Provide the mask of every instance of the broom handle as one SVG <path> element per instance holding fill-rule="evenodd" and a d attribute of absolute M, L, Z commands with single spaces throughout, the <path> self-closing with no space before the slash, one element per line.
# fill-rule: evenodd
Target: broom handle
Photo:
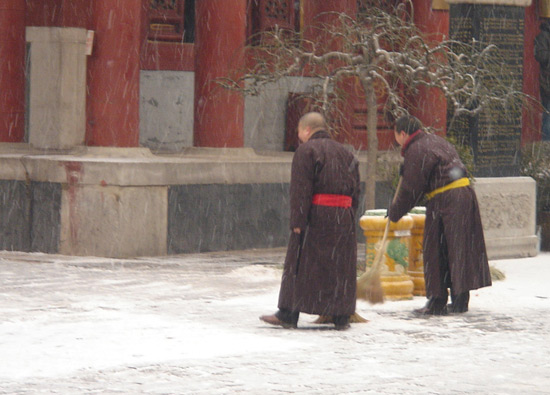
<path fill-rule="evenodd" d="M 383 254 L 385 253 L 387 241 L 387 238 L 389 231 L 391 221 L 388 217 L 384 232 L 380 249 L 378 249 L 373 263 L 370 270 L 372 272 L 380 270 Z M 395 201 L 401 186 L 402 180 L 402 176 L 400 176 L 392 202 L 393 204 Z"/>

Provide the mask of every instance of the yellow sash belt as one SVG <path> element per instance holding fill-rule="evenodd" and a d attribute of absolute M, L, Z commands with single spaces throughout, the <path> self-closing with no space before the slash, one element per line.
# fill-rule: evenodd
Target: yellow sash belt
<path fill-rule="evenodd" d="M 448 190 L 463 187 L 470 185 L 470 182 L 468 178 L 464 177 L 442 187 L 436 189 L 426 194 L 426 196 L 429 200 L 435 196 L 436 195 L 444 192 Z"/>

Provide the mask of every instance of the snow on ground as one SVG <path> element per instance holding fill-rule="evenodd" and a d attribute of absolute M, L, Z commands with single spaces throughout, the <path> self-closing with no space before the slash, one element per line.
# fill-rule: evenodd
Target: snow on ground
<path fill-rule="evenodd" d="M 279 249 L 124 260 L 0 252 L 0 393 L 13 394 L 57 393 L 68 394 L 110 393 L 138 394 L 272 394 L 284 393 L 319 394 L 550 394 L 550 252 L 532 258 L 492 261 L 493 265 L 505 273 L 507 279 L 471 293 L 470 311 L 464 314 L 444 317 L 417 318 L 410 312 L 424 304 L 425 298 L 374 305 L 359 300 L 356 310 L 370 321 L 343 332 L 332 331 L 332 325 L 312 325 L 315 316 L 302 315 L 297 331 L 271 327 L 258 320 L 259 315 L 275 312 L 284 250 Z"/>

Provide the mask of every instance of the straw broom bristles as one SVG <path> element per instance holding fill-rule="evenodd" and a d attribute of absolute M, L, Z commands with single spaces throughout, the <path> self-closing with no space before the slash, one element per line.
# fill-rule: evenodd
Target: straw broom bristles
<path fill-rule="evenodd" d="M 381 245 L 381 246 L 377 251 L 372 266 L 362 275 L 361 275 L 357 281 L 357 298 L 365 300 L 372 304 L 384 303 L 384 292 L 381 283 L 381 278 L 380 278 L 382 266 L 382 260 L 388 243 L 387 238 L 391 222 L 388 216 Z M 392 202 L 394 203 L 400 189 L 402 181 L 402 177 L 400 176 Z"/>
<path fill-rule="evenodd" d="M 493 266 L 488 267 L 490 268 L 491 279 L 494 281 L 498 281 L 503 280 L 506 278 L 505 273 Z"/>
<path fill-rule="evenodd" d="M 329 324 L 333 323 L 333 317 L 331 316 L 321 315 L 312 323 L 319 324 Z M 354 314 L 350 316 L 350 323 L 365 323 L 369 321 L 363 317 L 356 312 Z"/>
<path fill-rule="evenodd" d="M 384 292 L 381 283 L 381 277 L 380 279 L 382 264 L 382 258 L 385 252 L 387 245 L 387 235 L 389 230 L 390 222 L 389 217 L 385 229 L 381 247 L 377 251 L 373 264 L 367 271 L 358 278 L 357 283 L 357 298 L 365 300 L 372 304 L 384 303 Z"/>

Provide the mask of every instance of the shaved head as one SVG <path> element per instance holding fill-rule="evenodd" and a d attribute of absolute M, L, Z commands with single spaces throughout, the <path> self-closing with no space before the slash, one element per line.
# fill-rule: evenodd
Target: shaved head
<path fill-rule="evenodd" d="M 326 128 L 326 123 L 325 119 L 323 115 L 317 112 L 309 112 L 302 116 L 299 121 L 298 128 L 305 128 L 309 127 L 312 131 L 325 130 Z"/>

